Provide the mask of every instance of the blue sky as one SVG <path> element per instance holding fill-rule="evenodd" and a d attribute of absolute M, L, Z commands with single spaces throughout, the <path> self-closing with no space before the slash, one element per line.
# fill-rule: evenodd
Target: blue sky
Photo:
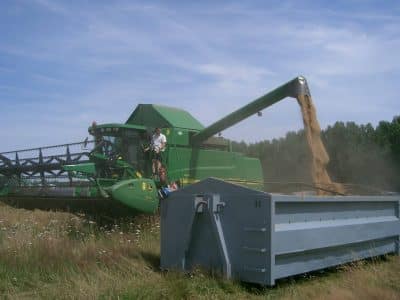
<path fill-rule="evenodd" d="M 125 121 L 138 103 L 155 103 L 180 107 L 188 110 L 205 125 L 209 124 L 298 75 L 303 74 L 308 80 L 322 128 L 337 121 L 352 121 L 376 124 L 381 120 L 389 120 L 400 113 L 398 94 L 400 80 L 400 1 L 394 1 L 181 1 L 98 1 L 2 0 L 0 4 L 0 152 L 20 148 L 78 141 L 87 136 L 87 128 L 94 119 L 99 123 Z M 282 136 L 288 131 L 300 129 L 302 125 L 299 108 L 293 99 L 287 99 L 264 111 L 262 118 L 253 117 L 223 132 L 224 136 L 251 142 Z"/>

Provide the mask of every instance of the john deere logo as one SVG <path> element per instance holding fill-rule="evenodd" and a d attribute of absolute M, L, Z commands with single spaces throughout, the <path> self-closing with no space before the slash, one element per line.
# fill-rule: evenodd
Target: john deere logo
<path fill-rule="evenodd" d="M 142 190 L 144 191 L 148 190 L 146 191 L 152 191 L 153 189 L 152 185 L 148 183 L 144 182 L 142 182 Z"/>

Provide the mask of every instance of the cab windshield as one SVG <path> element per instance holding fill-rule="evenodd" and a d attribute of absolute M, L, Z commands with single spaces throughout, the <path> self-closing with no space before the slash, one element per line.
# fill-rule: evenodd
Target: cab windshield
<path fill-rule="evenodd" d="M 97 151 L 105 155 L 110 158 L 120 158 L 139 169 L 139 170 L 144 169 L 145 165 L 145 161 L 143 151 L 141 151 L 141 147 L 148 142 L 147 139 L 147 135 L 143 132 L 139 130 L 133 129 L 125 129 L 114 133 L 104 132 L 97 132 L 95 138 Z"/>

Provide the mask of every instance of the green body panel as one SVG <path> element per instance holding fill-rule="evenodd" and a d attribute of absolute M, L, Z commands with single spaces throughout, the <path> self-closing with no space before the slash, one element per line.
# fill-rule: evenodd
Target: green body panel
<path fill-rule="evenodd" d="M 83 164 L 71 165 L 67 165 L 63 166 L 64 170 L 72 172 L 76 172 L 85 174 L 92 175 L 96 174 L 96 167 L 94 163 L 81 163 Z"/>
<path fill-rule="evenodd" d="M 149 179 L 132 179 L 128 180 L 124 180 L 114 185 L 109 189 L 113 199 L 118 201 L 124 204 L 129 207 L 141 212 L 148 213 L 154 213 L 158 207 L 158 199 L 157 188 L 153 180 Z"/>
<path fill-rule="evenodd" d="M 165 156 L 165 163 L 168 169 L 168 176 L 170 180 L 179 180 L 184 184 L 190 183 L 210 177 L 214 177 L 246 185 L 258 189 L 263 189 L 263 182 L 261 165 L 259 159 L 245 157 L 243 154 L 218 150 L 206 149 L 186 148 L 170 146 Z"/>
<path fill-rule="evenodd" d="M 141 125 L 149 127 L 182 128 L 190 129 L 199 131 L 205 127 L 189 113 L 181 109 L 177 108 L 159 105 L 149 104 L 139 104 L 131 115 L 126 122 L 126 124 L 130 124 Z"/>
<path fill-rule="evenodd" d="M 188 129 L 176 128 L 167 128 L 162 130 L 162 131 L 165 135 L 166 136 L 168 145 L 189 145 L 189 136 L 190 132 Z"/>

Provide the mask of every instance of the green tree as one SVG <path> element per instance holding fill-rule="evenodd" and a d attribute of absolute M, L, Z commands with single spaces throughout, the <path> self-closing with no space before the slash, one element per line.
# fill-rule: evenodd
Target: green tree
<path fill-rule="evenodd" d="M 384 190 L 400 191 L 400 115 L 393 118 L 392 122 L 381 121 L 375 129 L 370 123 L 363 125 L 359 125 L 354 122 L 337 122 L 321 132 L 321 136 L 331 160 L 328 165 L 328 171 L 333 181 L 344 183 L 350 183 L 370 188 L 374 187 Z M 250 156 L 260 158 L 264 174 L 264 178 L 267 183 L 267 188 L 272 191 L 282 189 L 287 190 L 288 182 L 300 182 L 311 183 L 310 162 L 310 155 L 303 130 L 296 132 L 288 132 L 285 137 L 269 141 L 267 140 L 251 144 L 233 142 L 233 150 L 244 153 Z"/>

